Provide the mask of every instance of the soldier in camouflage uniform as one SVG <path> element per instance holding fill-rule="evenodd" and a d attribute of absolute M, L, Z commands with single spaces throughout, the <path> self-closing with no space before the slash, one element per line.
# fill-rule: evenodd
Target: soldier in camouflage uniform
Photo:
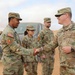
<path fill-rule="evenodd" d="M 65 7 L 67 8 L 63 8 L 57 11 L 59 12 L 54 16 L 56 16 L 58 20 L 58 23 L 63 25 L 63 26 L 57 33 L 55 38 L 53 42 L 49 43 L 49 44 L 44 46 L 44 50 L 48 50 L 46 51 L 48 52 L 53 49 L 54 49 L 58 46 L 59 51 L 60 55 L 60 75 L 75 75 L 75 24 L 72 20 L 71 22 L 72 15 L 71 8 L 69 7 Z"/>
<path fill-rule="evenodd" d="M 28 25 L 25 32 L 26 34 L 23 39 L 22 42 L 23 47 L 27 48 L 25 49 L 30 49 L 34 47 L 35 45 L 35 40 L 33 36 L 35 30 L 33 26 L 29 25 Z M 27 73 L 27 75 L 37 75 L 37 64 L 38 64 L 36 60 L 36 55 L 35 57 L 29 56 L 31 57 L 27 56 L 24 58 L 24 64 L 26 65 L 25 68 L 25 69 Z"/>
<path fill-rule="evenodd" d="M 42 63 L 42 67 L 43 75 L 51 75 L 53 70 L 54 60 L 54 50 L 52 50 L 49 52 L 43 51 L 40 55 Z M 44 18 L 44 26 L 45 26 L 43 30 L 39 33 L 38 38 L 38 40 L 42 47 L 43 46 L 47 44 L 52 41 L 53 41 L 54 37 L 54 34 L 53 33 L 49 28 L 51 24 L 51 19 L 49 18 Z"/>
<path fill-rule="evenodd" d="M 2 41 L 1 39 L 3 53 L 2 60 L 4 66 L 3 71 L 3 75 L 23 75 L 23 63 L 21 57 L 21 56 L 25 56 L 29 55 L 33 56 L 34 53 L 34 55 L 40 50 L 36 49 L 35 48 L 35 52 L 34 49 L 26 49 L 19 45 L 21 44 L 20 41 L 19 37 L 15 30 L 14 29 L 18 27 L 19 21 L 23 19 L 20 18 L 20 15 L 17 13 L 12 13 L 12 12 L 8 14 L 8 17 L 9 23 L 3 31 L 1 35 Z"/>

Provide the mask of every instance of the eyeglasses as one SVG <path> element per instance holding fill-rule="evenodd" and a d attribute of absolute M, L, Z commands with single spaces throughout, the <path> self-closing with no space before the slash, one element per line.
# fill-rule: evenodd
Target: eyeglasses
<path fill-rule="evenodd" d="M 50 23 L 52 22 L 48 22 L 46 23 Z"/>

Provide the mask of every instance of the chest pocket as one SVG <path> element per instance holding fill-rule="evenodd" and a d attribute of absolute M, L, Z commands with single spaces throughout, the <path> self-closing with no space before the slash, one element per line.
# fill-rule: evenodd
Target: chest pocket
<path fill-rule="evenodd" d="M 26 42 L 26 48 L 28 49 L 29 47 L 29 49 L 33 48 L 33 38 L 25 38 L 27 39 Z M 35 57 L 33 56 L 26 56 L 24 60 L 24 62 L 34 62 L 35 61 Z"/>
<path fill-rule="evenodd" d="M 51 40 L 52 34 L 49 32 L 45 32 L 43 35 L 43 44 L 48 44 Z"/>

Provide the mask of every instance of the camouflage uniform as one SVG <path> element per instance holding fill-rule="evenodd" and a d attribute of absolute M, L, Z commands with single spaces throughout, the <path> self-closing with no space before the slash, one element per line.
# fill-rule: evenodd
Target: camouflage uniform
<path fill-rule="evenodd" d="M 60 56 L 60 75 L 75 75 L 75 52 L 71 52 L 68 54 L 64 53 L 62 49 L 62 47 L 67 46 L 75 47 L 75 23 L 73 22 L 71 22 L 71 24 L 67 26 L 64 27 L 64 26 L 59 30 L 53 42 L 50 43 L 44 47 L 44 51 L 46 47 L 47 52 L 57 47 L 57 45 L 59 50 Z M 60 11 L 62 15 L 64 12 L 71 12 L 70 9 L 71 8 L 65 8 L 58 11 L 58 14 L 60 14 Z M 54 15 L 57 16 L 59 15 Z"/>
<path fill-rule="evenodd" d="M 54 54 L 53 50 L 49 52 L 43 51 L 40 55 L 42 63 L 42 65 L 43 75 L 51 75 L 53 70 L 54 60 Z M 47 44 L 52 41 L 53 41 L 54 36 L 53 32 L 49 29 L 44 28 L 39 34 L 38 37 L 39 42 L 41 45 L 42 46 L 46 45 Z M 48 22 L 52 22 L 50 20 L 50 18 L 45 18 L 44 21 Z M 44 56 L 44 57 L 43 58 L 43 56 Z"/>
<path fill-rule="evenodd" d="M 1 37 L 2 41 L 1 39 L 3 53 L 2 60 L 4 66 L 3 71 L 3 75 L 23 75 L 23 65 L 21 57 L 21 55 L 25 56 L 26 55 L 33 55 L 33 49 L 26 49 L 21 46 L 20 45 L 20 40 L 18 35 L 14 29 L 9 25 L 7 25 L 5 29 L 3 31 L 1 35 Z M 9 13 L 9 17 L 14 17 L 19 19 L 20 20 L 21 20 L 19 14 L 17 13 Z"/>
<path fill-rule="evenodd" d="M 24 59 L 24 64 L 26 64 L 25 69 L 27 73 L 27 75 L 37 75 L 37 64 L 38 64 L 36 60 L 36 57 L 38 56 L 33 57 L 31 56 L 26 56 Z M 26 49 L 30 49 L 34 47 L 35 47 L 35 40 L 32 35 L 32 37 L 30 37 L 27 35 L 29 34 L 25 35 L 22 41 L 23 48 L 24 46 Z M 31 30 L 35 30 L 33 26 L 29 25 L 28 25 L 26 29 Z"/>

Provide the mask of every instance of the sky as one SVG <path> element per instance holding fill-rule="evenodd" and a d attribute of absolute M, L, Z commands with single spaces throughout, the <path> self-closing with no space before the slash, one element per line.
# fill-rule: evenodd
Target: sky
<path fill-rule="evenodd" d="M 56 11 L 62 8 L 69 7 L 71 7 L 72 13 L 72 20 L 75 21 L 75 16 L 74 18 L 75 14 L 75 0 L 0 0 L 0 31 L 4 29 L 6 26 L 7 24 L 8 26 L 8 13 L 10 12 L 14 12 L 19 13 L 22 19 L 23 19 L 22 22 L 39 22 L 43 24 L 43 20 L 46 16 L 47 17 L 51 18 L 51 22 L 52 20 L 51 25 L 51 29 L 53 30 L 57 30 L 61 28 L 62 26 L 63 25 L 59 25 L 56 17 L 54 15 L 58 12 Z"/>

